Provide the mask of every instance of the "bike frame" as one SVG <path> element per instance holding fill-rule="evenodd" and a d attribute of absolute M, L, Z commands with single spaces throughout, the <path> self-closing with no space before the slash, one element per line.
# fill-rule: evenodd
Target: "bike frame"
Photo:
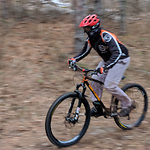
<path fill-rule="evenodd" d="M 77 84 L 76 90 L 78 90 L 82 85 L 83 89 L 82 94 L 83 97 L 86 90 L 86 86 L 84 85 L 88 85 L 87 86 L 93 94 L 95 97 L 100 103 L 102 107 L 106 110 L 106 108 L 104 104 L 103 103 L 94 90 L 89 83 L 88 80 L 91 80 L 98 83 L 102 85 L 105 83 L 102 82 L 87 76 L 85 73 L 82 80 L 82 83 L 81 84 Z"/>
<path fill-rule="evenodd" d="M 77 84 L 75 92 L 79 94 L 80 99 L 79 100 L 78 105 L 76 109 L 76 112 L 74 118 L 71 118 L 70 120 L 70 116 L 74 103 L 75 99 L 73 99 L 71 103 L 70 108 L 67 115 L 66 120 L 68 120 L 74 124 L 78 121 L 80 108 L 81 107 L 82 99 L 85 99 L 86 101 L 85 96 L 86 86 L 88 87 L 95 97 L 100 103 L 102 107 L 105 111 L 103 115 L 106 119 L 107 117 L 105 116 L 110 116 L 111 114 L 110 115 L 111 106 L 110 108 L 106 108 L 105 106 L 94 90 L 91 86 L 88 81 L 89 80 L 96 82 L 102 85 L 104 85 L 104 83 L 95 79 L 92 78 L 87 75 L 87 73 L 91 71 L 95 72 L 94 74 L 96 73 L 97 74 L 96 70 L 92 70 L 84 69 L 75 64 L 73 64 L 75 65 L 71 67 L 74 69 L 75 72 L 77 69 L 78 68 L 83 72 L 85 73 L 83 77 L 82 82 L 79 84 Z M 79 91 L 80 86 L 81 87 L 83 88 L 82 93 Z"/>

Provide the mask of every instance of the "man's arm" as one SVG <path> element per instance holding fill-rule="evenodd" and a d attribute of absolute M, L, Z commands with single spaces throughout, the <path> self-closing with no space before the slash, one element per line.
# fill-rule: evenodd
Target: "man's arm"
<path fill-rule="evenodd" d="M 81 52 L 74 57 L 73 57 L 77 62 L 84 58 L 85 57 L 89 54 L 92 48 L 88 39 L 87 39 L 83 48 Z"/>

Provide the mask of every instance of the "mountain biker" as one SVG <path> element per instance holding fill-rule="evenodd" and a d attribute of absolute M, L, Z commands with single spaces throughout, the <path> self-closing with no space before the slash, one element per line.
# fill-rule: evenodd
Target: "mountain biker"
<path fill-rule="evenodd" d="M 105 30 L 100 27 L 100 20 L 96 14 L 92 14 L 94 15 L 89 15 L 84 18 L 81 22 L 79 26 L 79 27 L 83 27 L 84 31 L 88 36 L 85 42 L 85 44 L 81 52 L 74 57 L 69 59 L 68 58 L 68 63 L 72 62 L 74 63 L 79 61 L 85 57 L 89 54 L 92 48 L 97 52 L 99 56 L 101 56 L 103 60 L 98 64 L 97 68 L 99 71 L 98 75 L 94 75 L 91 77 L 100 81 L 104 82 L 104 86 L 107 91 L 108 91 L 119 100 L 121 101 L 121 106 L 122 108 L 118 115 L 121 117 L 125 117 L 128 116 L 133 107 L 131 99 L 118 87 L 119 82 L 121 81 L 122 77 L 130 62 L 130 58 L 128 53 L 128 49 L 119 41 L 115 34 Z M 91 99 L 93 102 L 94 107 L 91 110 L 91 116 L 93 116 L 97 117 L 103 114 L 103 110 L 100 104 L 100 103 L 91 92 Z M 93 81 L 92 80 L 91 85 L 94 90 L 100 98 L 102 97 L 103 87 L 103 86 Z"/>

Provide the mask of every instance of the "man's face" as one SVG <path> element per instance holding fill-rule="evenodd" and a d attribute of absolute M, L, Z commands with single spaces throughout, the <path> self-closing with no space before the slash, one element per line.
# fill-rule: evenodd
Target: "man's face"
<path fill-rule="evenodd" d="M 86 31 L 87 34 L 91 32 L 91 30 L 92 30 L 90 26 L 86 26 L 88 27 L 83 27 L 85 33 Z"/>

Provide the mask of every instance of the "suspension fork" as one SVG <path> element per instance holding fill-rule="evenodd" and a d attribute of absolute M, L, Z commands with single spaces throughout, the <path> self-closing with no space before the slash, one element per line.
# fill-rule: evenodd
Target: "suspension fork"
<path fill-rule="evenodd" d="M 85 94 L 86 88 L 84 82 L 80 84 L 77 84 L 77 86 L 75 92 L 78 93 L 79 97 L 78 106 L 77 106 L 75 115 L 74 119 L 77 121 L 78 121 L 80 109 L 82 103 L 82 99 L 84 96 L 84 92 Z M 82 93 L 78 90 L 82 85 L 83 89 Z"/>
<path fill-rule="evenodd" d="M 75 98 L 73 98 L 71 102 L 71 104 L 68 112 L 68 116 L 69 118 L 72 111 L 75 100 Z"/>
<path fill-rule="evenodd" d="M 80 83 L 82 84 L 77 84 L 77 86 L 75 92 L 79 95 L 79 99 L 78 103 L 74 117 L 75 118 L 70 118 L 70 115 L 72 111 L 74 103 L 75 103 L 75 98 L 72 99 L 70 107 L 68 113 L 67 118 L 74 124 L 78 121 L 80 109 L 82 103 L 82 99 L 86 90 L 86 88 L 84 84 L 85 83 Z M 78 90 L 82 85 L 83 89 L 82 93 Z"/>
<path fill-rule="evenodd" d="M 72 117 L 70 116 L 74 105 L 75 101 L 76 98 L 73 98 L 71 102 L 71 104 L 67 115 L 66 120 L 74 124 L 77 122 L 78 122 L 79 114 L 81 103 L 81 102 L 79 99 L 78 105 L 76 109 L 76 111 L 74 117 Z"/>

